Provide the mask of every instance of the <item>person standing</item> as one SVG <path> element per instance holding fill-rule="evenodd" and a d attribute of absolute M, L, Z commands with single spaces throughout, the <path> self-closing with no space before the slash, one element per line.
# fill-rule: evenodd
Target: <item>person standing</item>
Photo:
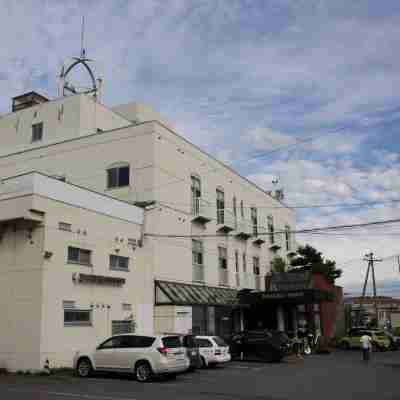
<path fill-rule="evenodd" d="M 371 337 L 366 333 L 364 333 L 361 337 L 360 339 L 362 352 L 363 354 L 363 360 L 365 361 L 369 361 L 370 357 L 371 347 Z"/>

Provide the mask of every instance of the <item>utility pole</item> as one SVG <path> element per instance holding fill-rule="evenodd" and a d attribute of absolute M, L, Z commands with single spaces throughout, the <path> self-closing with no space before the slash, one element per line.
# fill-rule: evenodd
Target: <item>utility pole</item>
<path fill-rule="evenodd" d="M 366 293 L 366 290 L 370 271 L 371 271 L 373 288 L 373 297 L 375 316 L 376 323 L 378 324 L 378 307 L 377 303 L 376 282 L 375 275 L 374 262 L 381 262 L 381 259 L 374 258 L 373 252 L 369 252 L 371 253 L 366 254 L 364 260 L 368 262 L 368 265 L 365 279 L 363 287 L 363 290 L 358 313 L 357 321 L 357 325 L 361 324 L 360 323 L 360 319 L 362 312 L 363 305 Z"/>

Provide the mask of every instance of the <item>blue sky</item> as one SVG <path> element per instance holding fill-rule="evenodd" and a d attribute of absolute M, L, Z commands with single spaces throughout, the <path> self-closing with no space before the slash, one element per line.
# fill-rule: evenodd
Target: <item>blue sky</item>
<path fill-rule="evenodd" d="M 400 56 L 400 1 L 246 0 L 79 1 L 0 1 L 0 93 L 0 112 L 8 112 L 11 97 L 31 88 L 52 96 L 56 96 L 56 76 L 65 57 L 79 54 L 80 47 L 80 23 L 82 14 L 86 17 L 86 53 L 98 62 L 104 81 L 104 103 L 109 106 L 135 101 L 146 103 L 170 120 L 181 134 L 220 158 L 266 189 L 272 189 L 272 178 L 278 177 L 286 195 L 286 202 L 291 205 L 328 204 L 376 201 L 383 203 L 372 207 L 336 207 L 305 209 L 298 212 L 298 227 L 308 227 L 360 222 L 399 217 L 399 203 L 387 203 L 400 197 L 400 90 Z M 340 264 L 351 259 L 361 259 L 344 265 L 345 274 L 340 282 L 357 292 L 366 267 L 361 256 L 371 250 L 383 258 L 400 252 L 398 237 L 400 226 L 394 225 L 337 235 L 298 236 L 299 243 L 310 242 Z M 392 295 L 400 276 L 393 260 L 389 258 L 377 270 L 378 279 Z M 312 142 L 297 143 L 309 137 L 316 137 Z M 270 154 L 269 152 L 283 146 L 291 146 Z"/>

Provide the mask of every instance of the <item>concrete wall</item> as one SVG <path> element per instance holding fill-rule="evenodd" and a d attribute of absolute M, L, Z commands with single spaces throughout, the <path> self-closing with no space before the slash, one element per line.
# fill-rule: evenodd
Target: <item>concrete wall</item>
<path fill-rule="evenodd" d="M 40 361 L 41 328 L 42 310 L 41 306 L 42 302 L 43 260 L 42 253 L 44 238 L 44 228 L 36 227 L 30 232 L 31 226 L 26 222 L 21 222 L 0 223 L 1 238 L 0 243 L 0 309 L 1 323 L 0 346 L 0 368 L 6 368 L 12 370 L 37 368 Z"/>
<path fill-rule="evenodd" d="M 96 133 L 97 129 L 108 130 L 130 125 L 130 121 L 115 113 L 100 104 L 95 102 L 92 98 L 84 95 L 73 96 L 61 98 L 12 113 L 6 115 L 0 116 L 0 155 L 11 153 L 41 146 L 59 141 Z M 37 142 L 31 143 L 32 135 L 32 124 L 43 122 L 43 139 Z"/>
<path fill-rule="evenodd" d="M 153 286 L 151 258 L 146 255 L 146 249 L 138 247 L 134 250 L 128 245 L 127 238 L 140 238 L 140 226 L 76 207 L 69 206 L 43 198 L 37 200 L 37 207 L 46 210 L 46 218 L 44 250 L 52 253 L 52 257 L 44 262 L 43 279 L 41 354 L 41 364 L 48 358 L 53 366 L 70 366 L 74 352 L 79 349 L 83 349 L 94 346 L 111 334 L 111 320 L 125 320 L 133 313 L 138 333 L 153 333 Z M 63 315 L 63 301 L 75 301 L 76 308 L 92 309 L 93 322 L 91 327 L 73 326 L 64 326 Z M 118 277 L 126 279 L 125 285 L 120 286 L 77 283 L 72 279 L 74 273 L 79 273 Z M 68 246 L 92 250 L 92 267 L 67 263 L 67 250 Z M 113 254 L 129 257 L 129 272 L 109 270 L 109 254 Z M 69 223 L 73 227 L 71 232 L 57 229 L 59 222 Z M 124 310 L 123 304 L 131 304 L 132 310 Z"/>

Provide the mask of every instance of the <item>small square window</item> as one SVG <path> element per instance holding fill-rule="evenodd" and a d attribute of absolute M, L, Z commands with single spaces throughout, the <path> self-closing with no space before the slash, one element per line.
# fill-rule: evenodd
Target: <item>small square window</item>
<path fill-rule="evenodd" d="M 129 270 L 129 259 L 130 258 L 116 255 L 110 255 L 110 269 L 121 270 L 129 271 L 127 270 Z"/>
<path fill-rule="evenodd" d="M 34 142 L 42 140 L 43 134 L 43 122 L 38 123 L 32 124 L 32 142 Z"/>
<path fill-rule="evenodd" d="M 90 326 L 92 325 L 91 310 L 66 309 L 64 309 L 64 326 Z"/>
<path fill-rule="evenodd" d="M 91 266 L 91 252 L 90 250 L 82 249 L 74 247 L 69 246 L 68 249 L 68 257 L 67 259 L 68 263 L 79 264 L 84 265 Z"/>
<path fill-rule="evenodd" d="M 129 164 L 125 166 L 117 167 L 108 169 L 107 172 L 107 186 L 109 189 L 114 188 L 120 187 L 129 186 L 130 182 L 130 171 Z"/>

